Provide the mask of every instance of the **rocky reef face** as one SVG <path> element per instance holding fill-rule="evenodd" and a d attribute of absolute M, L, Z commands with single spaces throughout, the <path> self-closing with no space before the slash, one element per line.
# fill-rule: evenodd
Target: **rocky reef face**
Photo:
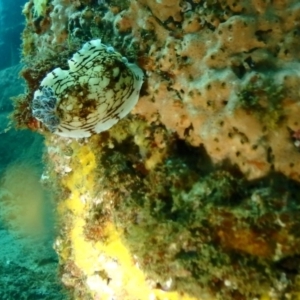
<path fill-rule="evenodd" d="M 205 299 L 299 299 L 300 211 L 299 177 L 300 147 L 299 101 L 300 65 L 300 6 L 298 1 L 233 1 L 229 0 L 199 1 L 153 1 L 149 0 L 99 1 L 41 0 L 27 2 L 23 11 L 26 18 L 26 26 L 23 33 L 23 54 L 25 66 L 22 72 L 28 87 L 27 93 L 16 97 L 14 117 L 17 126 L 30 128 L 45 135 L 48 152 L 43 180 L 58 192 L 58 211 L 61 216 L 61 236 L 57 239 L 56 248 L 61 257 L 62 278 L 65 284 L 72 288 L 75 299 Z M 32 113 L 32 100 L 44 77 L 57 67 L 63 70 L 68 69 L 68 59 L 87 42 L 98 38 L 110 49 L 114 49 L 143 70 L 145 77 L 138 102 L 129 116 L 121 120 L 108 131 L 83 139 L 64 138 L 50 132 Z"/>

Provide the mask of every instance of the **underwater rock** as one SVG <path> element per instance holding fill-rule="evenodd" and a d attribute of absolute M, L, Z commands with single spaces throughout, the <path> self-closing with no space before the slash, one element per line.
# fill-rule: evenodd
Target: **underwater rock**
<path fill-rule="evenodd" d="M 99 133 L 108 129 L 128 114 L 138 101 L 140 88 L 143 82 L 143 72 L 134 64 L 128 63 L 126 58 L 123 57 L 112 48 L 105 45 L 98 39 L 86 43 L 68 62 L 69 66 L 69 70 L 55 69 L 46 76 L 41 83 L 40 87 L 34 94 L 34 98 L 32 104 L 32 113 L 34 117 L 40 121 L 52 132 L 61 136 L 76 138 L 88 137 L 93 133 Z"/>
<path fill-rule="evenodd" d="M 71 289 L 75 299 L 119 299 L 217 300 L 290 299 L 299 294 L 299 269 L 290 262 L 300 254 L 299 215 L 300 208 L 299 97 L 299 5 L 296 0 L 282 1 L 236 1 L 228 0 L 204 1 L 194 0 L 184 1 L 144 0 L 78 1 L 52 0 L 43 20 L 48 23 L 39 22 L 40 31 L 35 30 L 28 12 L 23 39 L 23 51 L 26 64 L 23 76 L 27 80 L 28 91 L 16 109 L 15 118 L 20 125 L 36 130 L 41 128 L 33 122 L 30 107 L 43 110 L 33 115 L 42 118 L 49 129 L 55 132 L 61 125 L 60 106 L 69 107 L 64 101 L 76 96 L 86 99 L 84 85 L 77 89 L 76 82 L 85 76 L 83 70 L 79 77 L 73 76 L 70 85 L 61 92 L 61 84 L 47 84 L 56 77 L 49 72 L 57 66 L 67 70 L 66 59 L 81 46 L 82 41 L 101 39 L 104 44 L 112 46 L 130 60 L 136 61 L 145 73 L 145 83 L 141 96 L 130 117 L 121 120 L 107 132 L 95 134 L 88 139 L 65 139 L 56 134 L 44 135 L 47 149 L 43 182 L 58 192 L 58 210 L 61 230 L 54 246 L 60 257 L 62 282 Z M 87 127 L 74 119 L 75 124 L 70 132 L 66 129 L 65 135 L 82 128 L 89 134 Z M 69 74 L 74 72 L 74 58 L 78 59 L 77 54 L 70 61 Z M 84 64 L 92 57 L 85 56 Z M 114 49 L 105 47 L 106 53 Z M 67 114 L 74 109 L 61 111 Z M 75 70 L 82 66 L 76 63 Z M 69 94 L 66 98 L 57 95 Z"/>

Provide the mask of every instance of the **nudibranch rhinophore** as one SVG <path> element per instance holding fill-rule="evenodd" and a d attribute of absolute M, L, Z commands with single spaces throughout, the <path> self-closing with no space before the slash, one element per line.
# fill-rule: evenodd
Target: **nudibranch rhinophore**
<path fill-rule="evenodd" d="M 35 91 L 32 103 L 32 114 L 36 119 L 40 121 L 53 133 L 64 137 L 79 138 L 88 137 L 95 133 L 99 133 L 110 128 L 121 119 L 127 115 L 137 103 L 144 76 L 142 70 L 136 65 L 127 61 L 121 54 L 116 52 L 112 47 L 102 44 L 100 39 L 96 39 L 88 42 L 68 60 L 69 70 L 64 70 L 57 68 L 47 74 L 41 83 L 39 89 Z"/>

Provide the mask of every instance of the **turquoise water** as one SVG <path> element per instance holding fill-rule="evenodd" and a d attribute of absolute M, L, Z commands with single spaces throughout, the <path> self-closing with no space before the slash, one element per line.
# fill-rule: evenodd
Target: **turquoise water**
<path fill-rule="evenodd" d="M 52 247 L 55 233 L 53 216 L 52 197 L 41 185 L 40 179 L 43 169 L 42 163 L 43 143 L 42 137 L 27 130 L 17 131 L 9 129 L 9 121 L 7 117 L 11 111 L 9 96 L 14 95 L 17 90 L 22 88 L 21 82 L 17 78 L 18 65 L 0 71 L 1 84 L 5 83 L 5 79 L 8 74 L 14 78 L 11 85 L 1 88 L 3 92 L 0 102 L 0 137 L 1 141 L 0 148 L 0 241 L 1 245 L 0 252 L 0 299 L 6 300 L 23 299 L 68 299 L 62 293 L 62 289 L 57 275 L 58 263 L 58 258 Z"/>
<path fill-rule="evenodd" d="M 1 90 L 0 99 L 0 246 L 0 300 L 29 299 L 38 300 L 45 299 L 54 300 L 67 299 L 57 276 L 58 268 L 58 258 L 52 247 L 55 233 L 52 202 L 53 198 L 40 183 L 40 177 L 43 171 L 42 159 L 43 149 L 43 141 L 42 137 L 27 130 L 16 131 L 12 128 L 8 117 L 13 108 L 10 98 L 24 91 L 23 81 L 18 76 L 21 66 L 19 57 L 20 51 L 20 35 L 24 25 L 24 20 L 21 14 L 22 6 L 26 1 L 15 0 L 10 3 L 0 1 L 0 55 L 0 86 Z"/>

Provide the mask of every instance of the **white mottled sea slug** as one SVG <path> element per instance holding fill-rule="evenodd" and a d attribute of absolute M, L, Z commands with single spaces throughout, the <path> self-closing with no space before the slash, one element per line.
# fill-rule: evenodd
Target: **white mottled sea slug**
<path fill-rule="evenodd" d="M 39 88 L 34 94 L 34 98 L 32 102 L 32 112 L 33 116 L 44 124 L 53 133 L 64 137 L 79 138 L 88 137 L 95 133 L 99 133 L 110 128 L 129 113 L 138 101 L 140 91 L 143 81 L 143 72 L 138 66 L 129 62 L 112 48 L 101 43 L 101 40 L 97 39 L 86 43 L 68 62 L 69 66 L 69 70 L 64 70 L 57 68 L 50 72 L 46 76 L 42 81 Z"/>

